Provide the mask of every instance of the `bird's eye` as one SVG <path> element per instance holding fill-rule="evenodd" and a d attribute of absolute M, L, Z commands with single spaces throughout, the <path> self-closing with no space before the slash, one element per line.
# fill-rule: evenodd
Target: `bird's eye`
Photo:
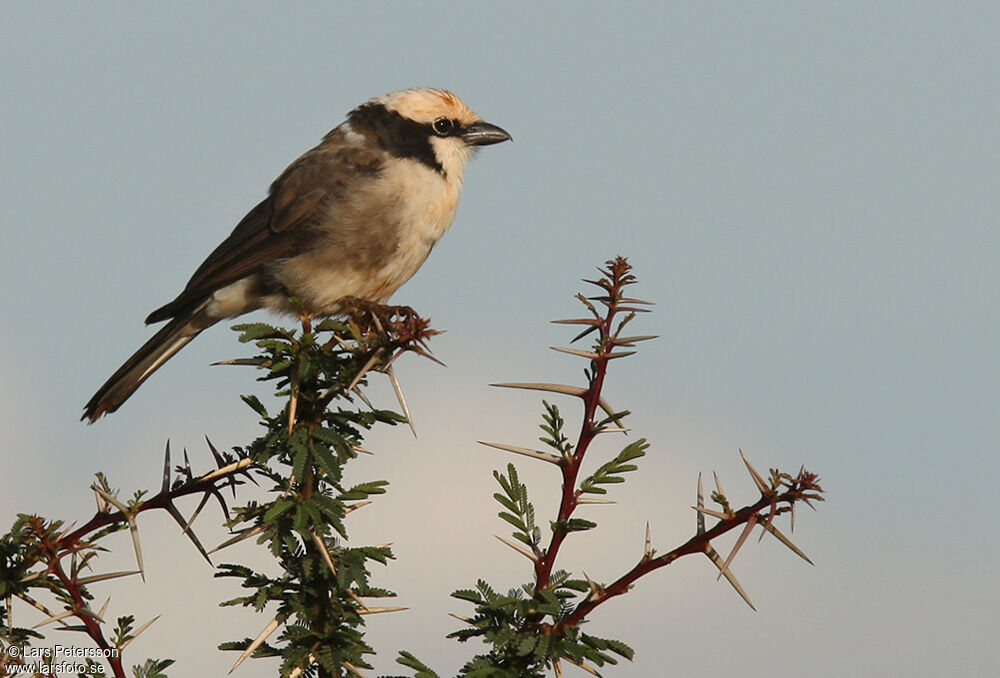
<path fill-rule="evenodd" d="M 433 122 L 432 127 L 435 134 L 441 137 L 449 136 L 454 128 L 454 124 L 452 120 L 445 118 L 439 118 Z"/>

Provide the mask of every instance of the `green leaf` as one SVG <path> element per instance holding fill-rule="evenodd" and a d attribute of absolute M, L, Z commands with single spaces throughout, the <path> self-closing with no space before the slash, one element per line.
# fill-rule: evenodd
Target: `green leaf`
<path fill-rule="evenodd" d="M 400 656 L 396 658 L 396 662 L 402 665 L 415 670 L 414 678 L 438 678 L 438 674 L 436 673 L 410 653 L 405 651 L 400 651 Z"/>
<path fill-rule="evenodd" d="M 240 395 L 241 399 L 255 411 L 260 416 L 266 420 L 268 417 L 267 410 L 260 400 L 254 395 Z"/>
<path fill-rule="evenodd" d="M 266 323 L 246 323 L 234 325 L 231 329 L 241 332 L 238 340 L 242 343 L 246 343 L 266 337 L 276 337 L 287 336 L 284 332 Z"/>
<path fill-rule="evenodd" d="M 314 456 L 319 466 L 328 479 L 335 483 L 341 477 L 341 465 L 333 455 L 330 450 L 322 445 L 315 445 L 312 450 Z"/>
<path fill-rule="evenodd" d="M 295 506 L 296 502 L 291 499 L 278 499 L 265 513 L 263 519 L 264 523 L 270 523 L 287 511 Z"/>
<path fill-rule="evenodd" d="M 450 595 L 453 597 L 462 600 L 464 600 L 478 604 L 481 604 L 485 601 L 478 591 L 470 590 L 457 590 Z"/>

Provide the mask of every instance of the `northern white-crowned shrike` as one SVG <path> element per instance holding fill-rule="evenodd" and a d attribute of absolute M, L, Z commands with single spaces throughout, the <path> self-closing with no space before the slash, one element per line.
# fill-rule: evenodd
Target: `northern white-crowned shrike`
<path fill-rule="evenodd" d="M 117 410 L 148 377 L 201 332 L 221 320 L 264 308 L 288 314 L 335 315 L 339 300 L 349 296 L 383 303 L 420 267 L 454 219 L 466 165 L 476 148 L 512 139 L 505 130 L 485 122 L 450 91 L 420 88 L 386 94 L 358 106 L 315 147 L 294 161 L 271 186 L 269 196 L 252 209 L 195 272 L 183 291 L 172 301 L 149 314 L 145 323 L 169 321 L 116 371 L 86 405 L 82 418 L 92 421 Z M 295 297 L 302 306 L 291 306 L 289 296 Z"/>

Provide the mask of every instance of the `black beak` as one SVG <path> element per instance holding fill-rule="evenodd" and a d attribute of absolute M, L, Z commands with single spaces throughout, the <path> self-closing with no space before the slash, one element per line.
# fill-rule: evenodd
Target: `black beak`
<path fill-rule="evenodd" d="M 506 131 L 499 127 L 485 122 L 478 122 L 469 126 L 462 132 L 461 137 L 468 145 L 475 146 L 485 146 L 512 140 L 512 138 Z"/>

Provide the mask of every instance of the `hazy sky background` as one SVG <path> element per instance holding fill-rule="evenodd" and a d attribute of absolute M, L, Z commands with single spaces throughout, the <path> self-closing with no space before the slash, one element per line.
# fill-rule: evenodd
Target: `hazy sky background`
<path fill-rule="evenodd" d="M 484 150 L 470 168 L 457 222 L 416 277 L 396 295 L 448 331 L 432 343 L 447 369 L 412 358 L 398 368 L 421 437 L 400 428 L 373 434 L 352 478 L 391 480 L 390 495 L 351 519 L 357 543 L 394 542 L 398 561 L 375 574 L 411 611 L 369 620 L 377 674 L 391 672 L 397 649 L 409 649 L 448 676 L 480 648 L 442 638 L 471 607 L 447 596 L 483 576 L 504 589 L 529 579 L 527 563 L 492 537 L 510 530 L 495 517 L 491 471 L 509 460 L 474 440 L 530 445 L 537 435 L 539 397 L 487 388 L 493 381 L 581 381 L 582 361 L 547 351 L 572 335 L 546 321 L 578 313 L 572 295 L 596 265 L 616 254 L 629 255 L 655 312 L 636 321 L 636 331 L 662 335 L 610 374 L 607 397 L 653 445 L 638 477 L 616 492 L 620 504 L 584 511 L 602 527 L 570 541 L 560 564 L 607 583 L 640 557 L 644 522 L 651 520 L 655 545 L 664 551 L 691 536 L 696 473 L 718 471 L 733 502 L 755 497 L 737 449 L 761 467 L 820 472 L 829 501 L 799 518 L 796 540 L 817 564 L 811 568 L 772 540 L 749 544 L 733 566 L 760 611 L 751 612 L 703 559 L 687 558 L 642 580 L 633 594 L 600 608 L 588 630 L 622 639 L 637 649 L 634 664 L 604 671 L 606 676 L 988 676 L 996 672 L 1000 550 L 996 521 L 1000 388 L 998 273 L 1000 194 L 1000 10 L 992 3 L 543 4 L 224 3 L 0 5 L 0 310 L 0 530 L 20 511 L 83 520 L 93 512 L 91 473 L 102 468 L 124 492 L 157 485 L 165 440 L 207 465 L 203 434 L 224 447 L 249 442 L 259 430 L 238 392 L 267 393 L 248 370 L 207 366 L 247 352 L 222 325 L 200 338 L 146 384 L 120 412 L 90 428 L 78 422 L 82 405 L 111 372 L 152 333 L 141 319 L 174 295 L 283 168 L 368 97 L 418 84 L 450 88 L 516 141 Z M 239 589 L 219 583 L 165 515 L 142 519 L 149 582 L 93 587 L 100 599 L 114 591 L 109 615 L 165 616 L 125 654 L 133 664 L 148 656 L 179 659 L 170 676 L 222 675 L 236 657 L 213 649 L 222 641 L 255 635 L 270 618 L 214 605 Z M 540 506 L 551 513 L 557 475 L 518 461 Z M 122 534 L 108 571 L 132 566 L 128 537 Z M 274 675 L 273 662 L 253 660 L 235 674 L 250 678 Z M 222 541 L 217 512 L 199 519 L 205 542 Z M 592 456 L 605 459 L 621 441 L 605 440 Z M 41 617 L 22 605 L 16 619 L 31 626 Z M 384 384 L 374 393 L 383 407 L 395 403 Z M 249 544 L 220 560 L 254 557 Z M 49 643 L 84 640 L 55 633 Z"/>

